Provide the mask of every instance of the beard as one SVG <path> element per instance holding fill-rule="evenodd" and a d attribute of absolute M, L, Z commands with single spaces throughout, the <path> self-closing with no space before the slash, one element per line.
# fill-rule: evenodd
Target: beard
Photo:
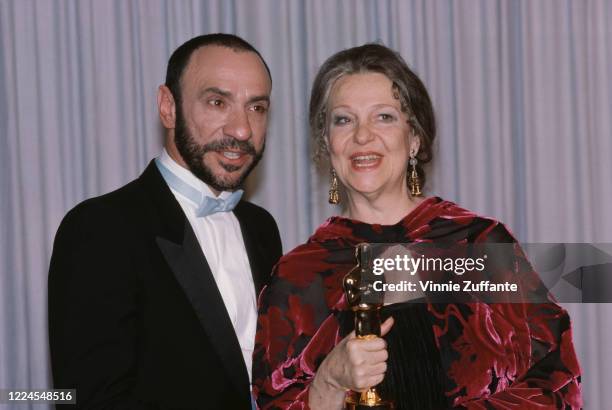
<path fill-rule="evenodd" d="M 197 143 L 187 129 L 184 118 L 177 104 L 175 132 L 175 144 L 181 156 L 187 165 L 190 171 L 199 179 L 217 191 L 233 191 L 242 186 L 246 178 L 256 166 L 262 158 L 265 147 L 265 141 L 259 153 L 250 141 L 238 140 L 232 137 L 228 137 L 202 145 Z M 204 156 L 209 152 L 220 152 L 229 149 L 238 150 L 247 155 L 251 156 L 252 160 L 249 164 L 238 166 L 219 162 L 220 166 L 229 173 L 239 172 L 240 168 L 244 167 L 243 171 L 236 177 L 216 175 L 211 168 L 204 163 Z"/>

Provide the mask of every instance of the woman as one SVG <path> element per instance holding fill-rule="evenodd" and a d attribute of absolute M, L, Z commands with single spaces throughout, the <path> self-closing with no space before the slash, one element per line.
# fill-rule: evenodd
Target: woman
<path fill-rule="evenodd" d="M 313 85 L 310 107 L 310 123 L 319 156 L 328 156 L 331 166 L 330 202 L 338 202 L 338 185 L 342 185 L 347 208 L 343 216 L 329 218 L 306 242 L 283 257 L 277 264 L 271 284 L 262 292 L 254 358 L 254 392 L 262 409 L 342 409 L 347 390 L 361 391 L 380 383 L 382 394 L 394 399 L 399 409 L 580 408 L 579 366 L 572 344 L 568 314 L 555 304 L 449 304 L 403 304 L 384 306 L 383 315 L 390 316 L 382 325 L 383 338 L 355 339 L 351 312 L 342 288 L 342 279 L 355 264 L 354 249 L 358 243 L 436 242 L 479 243 L 516 242 L 500 222 L 476 215 L 440 198 L 419 198 L 424 172 L 420 165 L 430 160 L 435 124 L 432 106 L 424 85 L 398 54 L 381 45 L 368 44 L 336 53 L 321 68 Z M 519 262 L 502 267 L 509 275 L 530 273 L 530 266 L 519 251 Z"/>

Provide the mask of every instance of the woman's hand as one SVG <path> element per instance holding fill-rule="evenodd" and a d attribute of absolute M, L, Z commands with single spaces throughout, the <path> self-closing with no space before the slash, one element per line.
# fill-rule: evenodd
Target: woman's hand
<path fill-rule="evenodd" d="M 382 382 L 387 367 L 386 362 L 388 356 L 385 340 L 380 337 L 375 337 L 371 339 L 361 339 L 356 337 L 354 332 L 346 336 L 328 355 L 319 367 L 312 383 L 309 394 L 309 401 L 311 409 L 324 409 L 342 408 L 344 401 L 346 390 L 363 391 Z M 389 318 L 381 325 L 381 336 L 387 335 L 393 324 L 393 319 Z"/>

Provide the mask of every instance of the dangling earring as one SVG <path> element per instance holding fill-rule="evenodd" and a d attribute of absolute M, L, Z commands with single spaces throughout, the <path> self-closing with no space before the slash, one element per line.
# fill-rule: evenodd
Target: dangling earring
<path fill-rule="evenodd" d="M 418 197 L 422 196 L 420 185 L 420 178 L 419 178 L 416 166 L 418 162 L 413 151 L 410 157 L 409 163 L 411 167 L 411 170 L 408 183 L 409 188 L 412 196 Z"/>
<path fill-rule="evenodd" d="M 331 180 L 329 193 L 328 198 L 329 203 L 335 205 L 340 203 L 340 200 L 338 188 L 338 179 L 334 169 L 332 167 L 331 172 Z"/>

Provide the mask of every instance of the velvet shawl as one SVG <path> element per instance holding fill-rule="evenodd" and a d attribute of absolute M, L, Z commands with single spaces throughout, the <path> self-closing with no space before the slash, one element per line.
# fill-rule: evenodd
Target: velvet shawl
<path fill-rule="evenodd" d="M 319 227 L 308 241 L 282 257 L 275 268 L 271 282 L 261 293 L 259 301 L 259 315 L 253 366 L 253 391 L 260 409 L 308 409 L 308 391 L 318 367 L 327 355 L 347 334 L 340 324 L 349 309 L 342 289 L 342 279 L 355 264 L 354 248 L 360 242 L 383 243 L 430 242 L 483 243 L 515 243 L 520 257 L 506 267 L 510 275 L 532 270 L 513 237 L 502 224 L 492 219 L 479 216 L 437 196 L 426 199 L 396 225 L 372 225 L 342 217 L 332 217 Z M 580 369 L 573 345 L 569 314 L 551 299 L 546 303 L 496 303 L 426 304 L 426 311 L 442 368 L 443 378 L 441 394 L 446 398 L 446 408 L 491 409 L 579 409 L 582 404 L 580 389 Z"/>

